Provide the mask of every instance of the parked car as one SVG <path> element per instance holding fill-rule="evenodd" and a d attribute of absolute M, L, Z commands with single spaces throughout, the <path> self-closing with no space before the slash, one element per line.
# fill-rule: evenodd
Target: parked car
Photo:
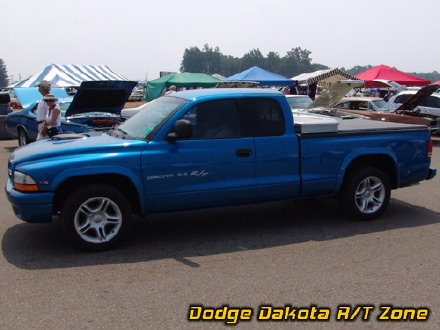
<path fill-rule="evenodd" d="M 286 95 L 286 97 L 287 101 L 292 109 L 292 110 L 299 109 L 304 109 L 308 107 L 313 101 L 308 95 Z"/>
<path fill-rule="evenodd" d="M 335 107 L 341 110 L 360 110 L 381 111 L 385 111 L 389 110 L 388 104 L 382 98 L 374 97 L 343 97 Z"/>
<path fill-rule="evenodd" d="M 10 105 L 11 98 L 8 92 L 0 92 L 0 139 L 8 139 L 9 135 L 6 129 L 6 123 L 7 115 L 13 111 Z"/>
<path fill-rule="evenodd" d="M 367 220 L 379 217 L 387 208 L 392 190 L 431 179 L 437 174 L 431 167 L 432 142 L 427 126 L 365 120 L 337 121 L 332 118 L 309 115 L 298 118 L 294 116 L 284 94 L 274 90 L 229 88 L 189 90 L 161 97 L 149 103 L 146 108 L 120 126 L 98 136 L 78 135 L 65 141 L 63 135 L 34 143 L 14 151 L 8 162 L 8 179 L 5 190 L 16 216 L 27 222 L 51 222 L 56 215 L 65 235 L 82 248 L 93 250 L 108 249 L 122 242 L 129 230 L 133 213 L 143 217 L 158 213 L 291 199 L 330 196 L 339 198 L 342 209 L 348 216 L 360 220 Z"/>
<path fill-rule="evenodd" d="M 417 110 L 418 104 L 425 101 L 436 88 L 432 84 L 421 89 L 417 95 L 417 91 L 412 91 L 408 94 L 405 94 L 405 101 L 395 110 L 396 106 L 391 106 L 379 98 L 361 97 L 343 98 L 338 104 L 334 106 L 334 110 L 350 113 L 360 114 L 368 117 L 374 120 L 412 124 L 420 124 L 428 126 L 433 134 L 438 131 L 440 123 L 440 117 L 436 117 L 435 115 L 430 115 Z"/>
<path fill-rule="evenodd" d="M 65 133 L 77 133 L 86 132 L 92 130 L 107 130 L 114 126 L 119 124 L 125 120 L 120 115 L 121 110 L 128 98 L 136 82 L 130 81 L 84 81 L 73 98 L 69 98 L 59 99 L 59 105 L 62 113 L 61 126 L 61 131 Z M 38 132 L 38 124 L 36 118 L 37 103 L 33 103 L 25 109 L 9 114 L 6 121 L 6 127 L 9 135 L 13 138 L 17 138 L 20 146 L 23 146 L 36 140 Z"/>
<path fill-rule="evenodd" d="M 131 118 L 132 117 L 136 114 L 141 110 L 147 106 L 145 105 L 149 103 L 144 103 L 146 104 L 141 104 L 140 106 L 131 108 L 125 108 L 121 110 L 121 117 L 125 119 Z"/>
<path fill-rule="evenodd" d="M 145 95 L 146 91 L 142 89 L 133 90 L 128 99 L 129 102 L 135 102 L 142 101 L 145 99 Z"/>
<path fill-rule="evenodd" d="M 436 92 L 431 93 L 433 94 L 427 96 L 421 100 L 414 109 L 415 111 L 420 112 L 420 114 L 432 116 L 440 117 L 440 93 Z M 397 109 L 403 104 L 409 101 L 412 97 L 416 95 L 419 91 L 415 90 L 405 90 L 394 96 L 390 98 L 388 102 L 392 110 Z M 428 85 L 431 86 L 437 86 L 437 90 L 439 85 Z"/>
<path fill-rule="evenodd" d="M 327 105 L 327 107 L 321 106 L 317 107 L 313 107 L 313 100 L 307 95 L 289 95 L 285 95 L 294 115 L 302 115 L 313 114 L 319 116 L 329 116 L 337 118 L 340 120 L 361 118 L 366 119 L 368 118 L 361 115 L 349 114 L 344 112 L 336 111 L 331 110 Z"/>

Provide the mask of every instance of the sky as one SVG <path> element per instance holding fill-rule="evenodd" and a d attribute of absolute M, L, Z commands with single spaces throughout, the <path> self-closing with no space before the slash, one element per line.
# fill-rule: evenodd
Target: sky
<path fill-rule="evenodd" d="M 164 1 L 136 0 L 47 0 L 43 1 L 27 0 L 0 0 L 2 31 L 0 35 L 0 57 L 5 63 L 10 80 L 24 79 L 51 64 L 106 65 L 119 74 L 134 80 L 157 79 L 160 71 L 179 71 L 185 48 L 217 45 L 223 54 L 240 58 L 250 50 L 257 48 L 266 56 L 270 51 L 277 52 L 282 58 L 291 48 L 299 47 L 311 51 L 312 62 L 329 66 L 349 69 L 356 65 L 389 65 L 405 72 L 440 72 L 440 0 L 371 0 L 367 1 L 345 0 L 168 0 Z"/>

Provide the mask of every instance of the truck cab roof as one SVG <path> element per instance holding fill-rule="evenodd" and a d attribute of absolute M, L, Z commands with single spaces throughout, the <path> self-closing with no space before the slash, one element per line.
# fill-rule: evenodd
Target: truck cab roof
<path fill-rule="evenodd" d="M 210 97 L 208 98 L 215 97 L 215 98 L 222 97 L 237 97 L 241 95 L 246 96 L 252 95 L 259 96 L 283 96 L 284 94 L 276 90 L 255 88 L 211 88 L 207 89 L 198 89 L 175 92 L 167 95 L 172 96 L 190 100 L 200 99 Z"/>

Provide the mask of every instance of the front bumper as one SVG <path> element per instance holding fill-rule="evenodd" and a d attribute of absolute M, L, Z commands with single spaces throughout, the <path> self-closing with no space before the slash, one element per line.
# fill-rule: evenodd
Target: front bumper
<path fill-rule="evenodd" d="M 8 179 L 5 189 L 6 194 L 12 206 L 14 212 L 17 217 L 24 221 L 34 223 L 47 223 L 52 221 L 53 201 L 54 194 L 52 192 L 24 193 L 15 190 L 10 179 Z"/>
<path fill-rule="evenodd" d="M 437 173 L 437 169 L 429 168 L 428 173 L 426 180 L 429 180 L 435 177 L 436 173 Z"/>

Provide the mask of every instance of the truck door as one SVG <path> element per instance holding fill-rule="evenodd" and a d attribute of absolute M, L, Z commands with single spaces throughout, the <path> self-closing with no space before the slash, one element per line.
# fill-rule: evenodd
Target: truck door
<path fill-rule="evenodd" d="M 193 128 L 193 134 L 191 138 L 178 140 L 174 142 L 163 141 L 159 143 L 158 151 L 156 155 L 150 152 L 143 162 L 149 209 L 154 212 L 248 203 L 255 201 L 256 196 L 255 157 L 253 137 L 242 137 L 240 118 L 236 103 L 231 99 L 226 100 L 217 100 L 199 103 L 191 109 L 181 118 L 191 121 Z"/>
<path fill-rule="evenodd" d="M 255 148 L 256 174 L 257 186 L 257 201 L 264 201 L 294 198 L 299 196 L 300 192 L 300 159 L 298 138 L 294 131 L 293 125 L 288 128 L 286 123 L 291 123 L 291 121 L 286 121 L 280 104 L 276 99 L 260 97 L 262 98 L 245 98 L 238 100 L 239 107 L 243 125 L 243 136 L 254 136 Z"/>

